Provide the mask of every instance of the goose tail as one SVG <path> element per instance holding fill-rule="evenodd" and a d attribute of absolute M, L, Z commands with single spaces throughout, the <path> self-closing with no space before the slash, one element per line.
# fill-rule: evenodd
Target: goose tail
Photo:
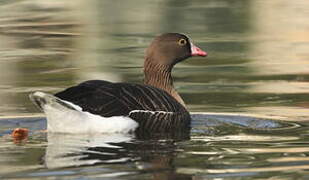
<path fill-rule="evenodd" d="M 74 132 L 78 133 L 82 132 L 82 127 L 84 123 L 85 125 L 86 114 L 82 112 L 82 108 L 67 101 L 62 100 L 51 94 L 46 93 L 37 91 L 38 92 L 31 93 L 29 96 L 32 102 L 42 111 L 43 111 L 46 116 L 47 120 L 47 128 L 49 132 L 54 132 L 69 133 Z"/>
<path fill-rule="evenodd" d="M 41 110 L 45 112 L 47 108 L 52 107 L 56 109 L 62 110 L 62 111 L 66 110 L 81 111 L 81 108 L 69 102 L 62 100 L 51 94 L 46 93 L 38 91 L 35 92 L 30 94 L 29 96 L 32 102 Z"/>
<path fill-rule="evenodd" d="M 93 114 L 83 111 L 81 107 L 70 102 L 61 99 L 51 94 L 46 93 L 37 91 L 38 92 L 31 93 L 29 96 L 32 102 L 41 110 L 45 113 L 47 120 L 47 128 L 48 132 L 71 133 L 129 133 L 134 131 L 138 126 L 138 125 L 135 121 L 128 117 L 120 116 L 109 117 L 109 118 Z"/>

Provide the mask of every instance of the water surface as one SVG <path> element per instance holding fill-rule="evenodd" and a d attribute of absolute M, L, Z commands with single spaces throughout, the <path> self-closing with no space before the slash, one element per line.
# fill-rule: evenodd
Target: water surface
<path fill-rule="evenodd" d="M 0 166 L 2 178 L 20 178 L 39 179 L 51 177 L 56 177 L 62 179 L 75 179 L 82 176 L 89 179 L 104 178 L 127 179 L 187 179 L 222 178 L 245 177 L 258 178 L 278 176 L 290 178 L 307 176 L 308 162 L 307 154 L 309 150 L 307 145 L 308 137 L 308 123 L 294 123 L 264 118 L 256 118 L 247 116 L 214 114 L 193 114 L 193 127 L 190 139 L 184 140 L 167 139 L 151 140 L 144 140 L 136 139 L 133 135 L 111 134 L 92 134 L 82 135 L 45 133 L 46 119 L 39 117 L 1 119 L 1 159 Z M 21 126 L 32 130 L 29 139 L 22 141 L 13 141 L 7 129 Z"/>

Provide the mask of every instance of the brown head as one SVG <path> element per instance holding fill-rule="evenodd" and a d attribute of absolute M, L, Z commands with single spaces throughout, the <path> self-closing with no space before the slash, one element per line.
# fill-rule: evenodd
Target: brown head
<path fill-rule="evenodd" d="M 171 71 L 173 67 L 176 63 L 180 62 L 192 56 L 207 56 L 207 53 L 203 51 L 194 45 L 187 36 L 177 33 L 167 33 L 156 37 L 152 42 L 146 52 L 145 60 L 144 65 L 144 72 L 145 76 L 144 83 L 164 90 L 172 96 L 180 103 L 185 106 L 185 104 L 182 99 L 176 91 L 173 86 L 173 80 L 171 75 Z"/>
<path fill-rule="evenodd" d="M 207 56 L 207 53 L 203 51 L 194 45 L 193 44 L 188 37 L 182 34 L 176 33 L 167 33 L 156 37 L 152 42 L 148 48 L 146 52 L 146 56 L 145 60 L 148 61 L 157 61 L 155 62 L 151 62 L 153 63 L 170 66 L 172 66 L 179 62 L 188 58 L 192 56 Z"/>

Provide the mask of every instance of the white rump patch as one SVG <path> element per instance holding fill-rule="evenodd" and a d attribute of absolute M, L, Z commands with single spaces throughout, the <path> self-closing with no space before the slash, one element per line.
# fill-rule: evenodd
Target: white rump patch
<path fill-rule="evenodd" d="M 138 123 L 132 119 L 124 116 L 104 117 L 98 115 L 92 114 L 88 112 L 82 111 L 82 108 L 70 102 L 62 100 L 50 94 L 45 93 L 41 92 L 37 92 L 32 94 L 32 98 L 39 100 L 44 100 L 44 105 L 43 103 L 42 108 L 47 118 L 47 128 L 48 132 L 67 133 L 83 133 L 87 134 L 92 133 L 128 133 L 133 132 L 138 127 Z"/>

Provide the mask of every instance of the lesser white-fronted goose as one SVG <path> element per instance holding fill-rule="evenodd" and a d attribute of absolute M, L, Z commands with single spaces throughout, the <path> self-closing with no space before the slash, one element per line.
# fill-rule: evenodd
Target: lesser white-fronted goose
<path fill-rule="evenodd" d="M 144 64 L 144 84 L 122 83 L 116 83 L 100 80 L 91 80 L 69 88 L 53 95 L 41 92 L 36 92 L 30 95 L 31 99 L 45 112 L 48 122 L 48 130 L 56 132 L 81 133 L 98 132 L 127 132 L 134 131 L 138 133 L 162 133 L 178 131 L 186 131 L 190 130 L 190 115 L 185 106 L 184 102 L 173 86 L 173 80 L 171 74 L 172 69 L 174 65 L 192 56 L 205 56 L 208 54 L 194 45 L 187 36 L 177 33 L 167 33 L 156 37 L 152 42 L 146 52 Z M 122 118 L 124 121 L 118 120 Z"/>

